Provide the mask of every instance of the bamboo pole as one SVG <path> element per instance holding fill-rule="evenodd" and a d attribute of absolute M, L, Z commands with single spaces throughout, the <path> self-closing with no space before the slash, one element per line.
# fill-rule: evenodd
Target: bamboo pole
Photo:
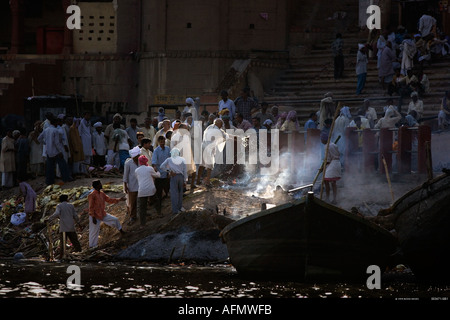
<path fill-rule="evenodd" d="M 168 261 L 168 263 L 171 263 L 174 252 L 176 248 L 177 247 L 173 247 L 170 255 Z"/>
<path fill-rule="evenodd" d="M 54 260 L 53 251 L 53 245 L 52 241 L 51 230 L 50 226 L 47 226 L 48 239 L 49 243 L 49 248 L 48 246 L 49 254 L 49 261 L 53 261 Z"/>
<path fill-rule="evenodd" d="M 325 158 L 324 161 L 322 163 L 321 167 L 319 168 L 317 173 L 312 183 L 311 189 L 312 188 L 315 184 L 318 178 L 319 174 L 323 171 L 323 167 L 325 163 Z M 335 140 L 334 144 L 337 144 L 338 140 L 339 141 L 341 137 L 340 134 L 336 140 Z"/>
<path fill-rule="evenodd" d="M 335 112 L 330 130 L 328 137 L 327 143 L 325 151 L 324 160 L 322 165 L 323 167 L 323 171 L 321 184 L 320 199 L 322 199 L 323 191 L 324 181 L 326 170 L 326 163 L 328 155 L 329 146 L 334 127 L 336 118 L 338 117 L 340 112 L 341 106 L 341 102 L 339 102 L 339 103 L 335 111 Z"/>
<path fill-rule="evenodd" d="M 61 258 L 62 260 L 65 259 L 66 253 L 66 234 L 64 231 L 62 234 L 63 240 L 62 238 L 62 242 L 63 250 L 62 248 Z"/>
<path fill-rule="evenodd" d="M 394 194 L 392 188 L 391 182 L 387 165 L 384 155 L 382 155 L 382 160 L 384 165 L 386 177 L 387 179 L 390 191 L 392 200 L 392 203 L 394 203 Z"/>

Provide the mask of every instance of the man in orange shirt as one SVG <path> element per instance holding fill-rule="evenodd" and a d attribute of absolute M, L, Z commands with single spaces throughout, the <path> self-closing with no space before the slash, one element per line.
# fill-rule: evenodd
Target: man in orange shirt
<path fill-rule="evenodd" d="M 89 248 L 97 247 L 98 243 L 98 238 L 100 230 L 100 226 L 101 222 L 116 228 L 123 234 L 122 226 L 117 217 L 113 216 L 105 212 L 105 202 L 112 203 L 117 203 L 120 201 L 125 201 L 127 197 L 115 198 L 111 198 L 105 194 L 102 190 L 102 185 L 100 180 L 95 180 L 92 184 L 94 191 L 91 192 L 88 197 L 89 205 Z"/>

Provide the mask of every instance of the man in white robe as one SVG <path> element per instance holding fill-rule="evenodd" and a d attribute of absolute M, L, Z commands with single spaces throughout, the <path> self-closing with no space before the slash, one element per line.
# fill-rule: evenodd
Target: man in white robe
<path fill-rule="evenodd" d="M 208 186 L 210 181 L 211 173 L 214 167 L 216 161 L 215 160 L 217 150 L 222 151 L 225 145 L 228 135 L 222 128 L 223 126 L 223 120 L 219 118 L 214 120 L 214 123 L 207 127 L 204 132 L 203 137 L 202 149 L 203 151 L 202 157 L 202 161 L 199 167 L 197 178 L 197 185 L 200 185 L 203 172 L 206 167 L 207 173 L 204 182 L 205 185 Z"/>
<path fill-rule="evenodd" d="M 89 165 L 91 164 L 92 156 L 92 126 L 90 122 L 91 113 L 87 112 L 86 112 L 83 119 L 81 119 L 80 124 L 78 128 L 79 132 L 82 142 L 83 146 L 83 150 L 85 157 L 85 162 Z M 81 167 L 85 170 L 85 166 Z"/>
<path fill-rule="evenodd" d="M 419 24 L 418 29 L 421 34 L 422 38 L 424 38 L 428 36 L 432 33 L 433 29 L 436 24 L 436 19 L 430 15 L 428 14 L 423 14 L 419 20 Z"/>
<path fill-rule="evenodd" d="M 414 40 L 407 36 L 405 36 L 405 38 L 402 43 L 401 48 L 402 46 L 402 55 L 401 70 L 401 74 L 406 75 L 408 70 L 412 70 L 412 69 L 414 65 L 413 60 L 417 50 Z"/>

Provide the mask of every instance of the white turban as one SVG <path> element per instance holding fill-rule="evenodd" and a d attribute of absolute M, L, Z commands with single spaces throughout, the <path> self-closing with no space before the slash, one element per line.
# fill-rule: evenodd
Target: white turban
<path fill-rule="evenodd" d="M 186 100 L 186 104 L 189 104 L 194 105 L 194 100 L 191 98 L 187 98 Z"/>
<path fill-rule="evenodd" d="M 395 115 L 395 111 L 394 106 L 390 105 L 392 106 L 389 106 L 385 112 L 385 118 L 391 117 L 391 116 Z"/>
<path fill-rule="evenodd" d="M 96 122 L 93 126 L 94 128 L 101 127 L 102 127 L 102 123 L 100 122 Z"/>
<path fill-rule="evenodd" d="M 180 150 L 177 148 L 173 148 L 170 152 L 172 158 L 175 158 L 179 156 L 180 154 Z"/>
<path fill-rule="evenodd" d="M 263 124 L 263 125 L 267 125 L 271 126 L 273 124 L 272 120 L 268 119 L 266 119 Z"/>
<path fill-rule="evenodd" d="M 365 47 L 365 45 L 360 43 L 359 45 L 358 43 L 358 49 L 360 50 Z"/>
<path fill-rule="evenodd" d="M 350 119 L 352 118 L 352 116 L 350 110 L 348 106 L 345 106 L 341 109 L 340 114 L 345 116 Z"/>
<path fill-rule="evenodd" d="M 133 158 L 137 156 L 140 155 L 140 148 L 137 146 L 135 147 L 129 151 L 129 153 L 132 159 Z"/>

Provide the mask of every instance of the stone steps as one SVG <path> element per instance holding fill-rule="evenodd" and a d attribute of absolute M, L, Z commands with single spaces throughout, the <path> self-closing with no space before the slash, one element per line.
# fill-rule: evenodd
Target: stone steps
<path fill-rule="evenodd" d="M 344 45 L 352 47 L 347 51 L 352 54 L 345 57 L 345 78 L 335 81 L 334 76 L 333 58 L 331 52 L 331 44 L 334 39 L 327 39 L 313 46 L 311 51 L 295 61 L 291 61 L 291 68 L 284 71 L 279 77 L 270 91 L 266 94 L 265 99 L 269 104 L 276 104 L 294 107 L 298 114 L 301 123 L 305 123 L 311 112 L 317 111 L 320 105 L 320 100 L 326 92 L 333 92 L 335 100 L 359 98 L 359 101 L 345 101 L 344 103 L 356 112 L 365 98 L 383 98 L 372 102 L 372 106 L 376 108 L 377 112 L 381 115 L 385 104 L 389 96 L 385 94 L 378 81 L 378 71 L 376 65 L 376 60 L 370 60 L 368 66 L 368 72 L 365 89 L 360 97 L 355 94 L 357 80 L 354 72 L 357 44 L 364 41 L 365 37 L 358 34 L 344 40 Z M 424 72 L 430 79 L 431 92 L 422 98 L 425 106 L 424 117 L 435 117 L 440 109 L 441 99 L 450 82 L 450 58 L 443 58 L 424 68 Z M 402 111 L 406 111 L 409 103 L 409 98 L 404 98 L 403 102 Z"/>
<path fill-rule="evenodd" d="M 315 112 L 319 109 L 320 101 L 326 92 L 333 92 L 334 100 L 352 99 L 357 101 L 348 101 L 342 102 L 347 105 L 356 113 L 365 98 L 373 98 L 371 106 L 376 108 L 377 112 L 381 115 L 384 107 L 389 96 L 384 92 L 378 79 L 378 71 L 375 58 L 369 61 L 365 89 L 360 96 L 356 95 L 357 78 L 355 72 L 356 57 L 359 43 L 366 43 L 368 36 L 367 31 L 351 31 L 351 23 L 359 19 L 359 3 L 354 1 L 337 1 L 331 5 L 321 0 L 312 1 L 304 0 L 298 5 L 305 8 L 301 15 L 302 21 L 294 22 L 291 28 L 291 41 L 295 50 L 298 45 L 298 52 L 305 52 L 290 59 L 290 68 L 283 71 L 270 89 L 266 92 L 264 100 L 271 104 L 277 104 L 281 106 L 292 107 L 297 111 L 301 125 L 307 120 L 311 112 Z M 425 106 L 425 117 L 435 117 L 440 107 L 441 100 L 450 83 L 450 58 L 437 61 L 430 66 L 425 66 L 424 72 L 430 80 L 430 88 L 431 92 L 422 98 Z M 334 70 L 331 46 L 336 32 L 341 32 L 343 36 L 345 61 L 344 78 L 338 80 L 334 80 Z M 344 24 L 339 25 L 340 21 L 329 19 L 337 11 L 344 11 L 348 14 Z M 410 100 L 404 97 L 402 111 L 406 111 Z M 309 28 L 310 33 L 305 32 L 305 28 Z M 324 39 L 317 43 L 314 39 Z M 299 40 L 296 44 L 293 40 Z"/>

